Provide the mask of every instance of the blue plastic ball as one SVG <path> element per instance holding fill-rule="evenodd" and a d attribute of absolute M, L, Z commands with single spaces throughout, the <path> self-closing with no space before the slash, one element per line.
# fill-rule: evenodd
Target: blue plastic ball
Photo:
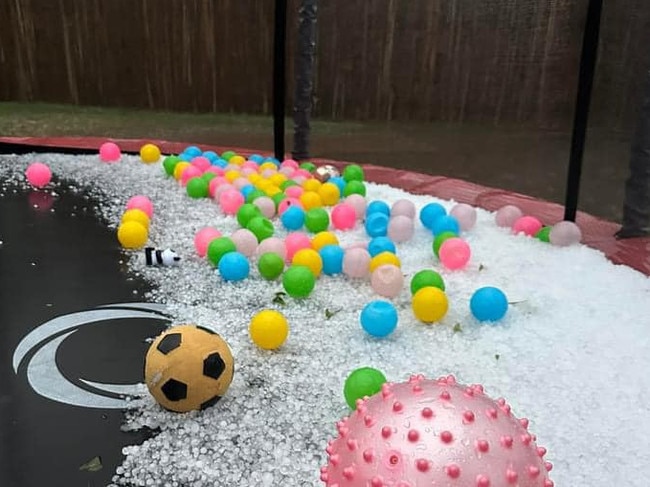
<path fill-rule="evenodd" d="M 439 235 L 445 232 L 452 232 L 456 234 L 456 235 L 460 235 L 460 225 L 458 221 L 455 217 L 449 215 L 445 215 L 436 219 L 431 229 L 434 235 Z"/>
<path fill-rule="evenodd" d="M 250 266 L 246 257 L 242 254 L 238 252 L 229 252 L 222 256 L 218 264 L 218 270 L 222 278 L 227 281 L 241 281 L 249 276 Z"/>
<path fill-rule="evenodd" d="M 323 262 L 323 274 L 330 276 L 334 276 L 334 275 L 343 273 L 343 258 L 345 254 L 345 250 L 339 245 L 330 244 L 322 247 L 318 252 Z"/>
<path fill-rule="evenodd" d="M 211 161 L 212 165 L 219 166 L 217 167 L 225 168 L 228 164 L 229 163 L 225 160 L 220 158 L 218 158 L 213 161 Z"/>
<path fill-rule="evenodd" d="M 494 322 L 498 321 L 504 317 L 508 308 L 508 301 L 506 295 L 499 289 L 495 287 L 484 287 L 475 291 L 470 301 L 470 309 L 475 318 L 482 322 Z"/>
<path fill-rule="evenodd" d="M 338 177 L 332 177 L 326 181 L 335 184 L 338 188 L 341 195 L 343 195 L 346 184 L 345 180 L 340 176 L 336 176 Z"/>
<path fill-rule="evenodd" d="M 389 221 L 389 217 L 384 214 L 380 212 L 376 212 L 372 214 L 367 216 L 365 222 L 365 229 L 368 235 L 373 238 L 381 236 L 386 236 L 388 228 Z"/>
<path fill-rule="evenodd" d="M 370 215 L 378 212 L 390 217 L 390 208 L 388 204 L 383 201 L 376 200 L 369 203 L 366 210 L 366 215 Z"/>
<path fill-rule="evenodd" d="M 446 209 L 439 203 L 429 203 L 422 208 L 420 212 L 419 217 L 421 222 L 425 228 L 432 229 L 435 222 L 438 218 L 446 215 L 447 213 Z"/>
<path fill-rule="evenodd" d="M 191 162 L 191 161 L 194 157 L 196 157 L 186 153 L 182 153 L 178 156 L 180 160 L 187 162 Z"/>
<path fill-rule="evenodd" d="M 210 162 L 214 164 L 214 163 L 219 157 L 217 153 L 213 151 L 207 151 L 203 153 L 203 157 L 207 158 Z"/>
<path fill-rule="evenodd" d="M 368 245 L 368 251 L 371 257 L 373 257 L 383 252 L 390 252 L 394 254 L 396 253 L 396 246 L 390 238 L 383 236 L 373 238 Z"/>
<path fill-rule="evenodd" d="M 192 158 L 195 157 L 202 155 L 202 152 L 200 148 L 196 146 L 189 146 L 184 149 L 183 153 L 190 155 Z"/>
<path fill-rule="evenodd" d="M 280 166 L 280 161 L 277 159 L 273 157 L 266 157 L 268 158 L 264 158 L 263 162 L 271 162 L 275 164 L 276 166 Z"/>
<path fill-rule="evenodd" d="M 297 206 L 291 206 L 286 209 L 280 218 L 283 225 L 287 230 L 293 231 L 298 230 L 302 228 L 305 222 L 305 211 L 301 208 Z"/>
<path fill-rule="evenodd" d="M 255 190 L 255 187 L 251 184 L 247 184 L 240 189 L 240 191 L 245 198 L 246 199 L 251 192 Z"/>
<path fill-rule="evenodd" d="M 376 300 L 367 304 L 362 311 L 360 317 L 361 326 L 367 333 L 375 337 L 385 337 L 394 331 L 398 322 L 398 314 L 394 305 L 387 301 L 380 300 Z"/>
<path fill-rule="evenodd" d="M 258 164 L 260 164 L 264 161 L 264 157 L 258 154 L 251 154 L 253 155 L 249 156 L 248 160 L 252 161 Z"/>

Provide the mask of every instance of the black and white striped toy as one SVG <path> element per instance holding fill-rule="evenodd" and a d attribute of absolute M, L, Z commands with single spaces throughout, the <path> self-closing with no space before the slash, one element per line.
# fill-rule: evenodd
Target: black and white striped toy
<path fill-rule="evenodd" d="M 159 250 L 152 247 L 145 247 L 145 261 L 147 266 L 176 266 L 181 259 L 172 249 Z"/>

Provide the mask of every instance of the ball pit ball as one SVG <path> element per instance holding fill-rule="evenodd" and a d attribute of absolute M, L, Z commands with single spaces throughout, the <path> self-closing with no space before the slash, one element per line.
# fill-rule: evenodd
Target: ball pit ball
<path fill-rule="evenodd" d="M 121 218 L 121 223 L 125 223 L 131 221 L 135 221 L 143 225 L 147 229 L 149 228 L 150 220 L 148 216 L 144 211 L 134 208 L 133 209 L 129 209 L 124 212 Z"/>
<path fill-rule="evenodd" d="M 512 231 L 514 234 L 518 234 L 522 233 L 528 236 L 534 236 L 543 226 L 542 222 L 538 219 L 532 216 L 522 216 L 515 221 L 512 227 Z"/>
<path fill-rule="evenodd" d="M 377 212 L 366 216 L 367 217 L 364 224 L 366 232 L 371 238 L 382 236 L 386 236 L 388 231 L 389 217 L 382 213 Z"/>
<path fill-rule="evenodd" d="M 389 251 L 385 251 L 371 258 L 369 265 L 369 271 L 372 272 L 380 266 L 385 265 L 393 265 L 397 267 L 401 267 L 401 263 L 397 255 Z"/>
<path fill-rule="evenodd" d="M 121 151 L 118 145 L 112 142 L 105 142 L 100 146 L 99 151 L 99 156 L 101 161 L 107 163 L 116 162 L 120 160 L 121 156 Z"/>
<path fill-rule="evenodd" d="M 338 239 L 335 234 L 328 231 L 318 232 L 311 240 L 311 245 L 314 250 L 319 251 L 323 247 L 327 245 L 338 245 L 339 243 Z"/>
<path fill-rule="evenodd" d="M 322 259 L 317 251 L 311 248 L 305 248 L 297 251 L 292 258 L 292 265 L 304 266 L 310 269 L 316 278 L 319 277 L 322 271 L 323 265 Z"/>
<path fill-rule="evenodd" d="M 251 319 L 249 326 L 249 334 L 254 344 L 265 350 L 274 350 L 279 348 L 283 345 L 287 338 L 289 333 L 289 325 L 287 320 L 283 314 L 275 310 L 266 309 L 259 312 Z"/>
<path fill-rule="evenodd" d="M 310 173 L 314 172 L 316 169 L 316 165 L 311 162 L 307 161 L 306 162 L 302 162 L 299 167 L 304 170 Z"/>
<path fill-rule="evenodd" d="M 355 194 L 365 197 L 367 191 L 364 183 L 360 181 L 354 180 L 348 182 L 345 186 L 343 193 L 345 197 Z"/>
<path fill-rule="evenodd" d="M 199 147 L 195 146 L 188 146 L 183 150 L 183 154 L 185 154 L 192 158 L 194 158 L 201 155 L 202 153 L 201 149 Z"/>
<path fill-rule="evenodd" d="M 259 257 L 258 264 L 258 271 L 263 278 L 267 280 L 275 280 L 281 275 L 284 270 L 284 258 L 277 253 L 273 252 L 266 252 Z"/>
<path fill-rule="evenodd" d="M 450 270 L 458 270 L 464 268 L 470 260 L 471 254 L 471 250 L 468 244 L 462 238 L 454 237 L 444 241 L 440 247 L 439 256 L 440 261 L 444 267 Z"/>
<path fill-rule="evenodd" d="M 360 182 L 364 180 L 364 172 L 361 166 L 356 164 L 352 164 L 345 167 L 342 174 L 344 180 L 348 183 L 354 181 Z"/>
<path fill-rule="evenodd" d="M 270 237 L 261 242 L 258 246 L 255 253 L 258 257 L 266 253 L 270 252 L 278 254 L 284 261 L 287 254 L 285 242 L 281 239 L 277 237 Z"/>
<path fill-rule="evenodd" d="M 545 449 L 536 444 L 535 436 L 528 431 L 528 419 L 519 419 L 511 411 L 511 406 L 503 399 L 493 400 L 485 394 L 482 385 L 460 385 L 452 375 L 431 380 L 421 375 L 413 375 L 406 382 L 382 384 L 379 392 L 357 403 L 355 412 L 337 422 L 338 437 L 329 441 L 326 449 L 329 459 L 326 466 L 321 468 L 321 479 L 327 486 L 364 487 L 384 486 L 401 487 L 439 486 L 444 487 L 554 487 L 547 473 L 553 466 L 544 460 Z"/>
<path fill-rule="evenodd" d="M 366 304 L 360 315 L 360 322 L 363 329 L 372 336 L 378 338 L 382 338 L 391 334 L 396 328 L 398 321 L 398 314 L 394 305 L 389 302 L 381 300 L 376 300 Z"/>
<path fill-rule="evenodd" d="M 322 184 L 320 181 L 314 178 L 311 178 L 307 180 L 302 185 L 305 191 L 318 192 Z"/>
<path fill-rule="evenodd" d="M 515 222 L 516 221 L 523 216 L 522 210 L 517 207 L 513 205 L 505 205 L 498 210 L 495 215 L 495 220 L 496 224 L 500 227 L 512 228 Z"/>
<path fill-rule="evenodd" d="M 367 202 L 364 196 L 357 194 L 353 194 L 346 197 L 344 201 L 345 203 L 350 205 L 354 208 L 357 220 L 363 220 L 366 214 Z"/>
<path fill-rule="evenodd" d="M 236 154 L 234 151 L 230 151 L 230 150 L 222 153 L 221 158 L 225 160 L 226 161 L 230 161 L 231 158 L 237 155 Z"/>
<path fill-rule="evenodd" d="M 371 256 L 374 257 L 380 253 L 385 252 L 396 253 L 396 247 L 392 240 L 388 237 L 380 236 L 381 237 L 376 237 L 371 240 L 368 245 L 368 250 Z"/>
<path fill-rule="evenodd" d="M 182 186 L 187 186 L 190 180 L 195 178 L 200 180 L 202 173 L 196 166 L 189 165 L 184 168 L 180 177 L 180 181 Z"/>
<path fill-rule="evenodd" d="M 260 190 L 256 189 L 251 190 L 246 196 L 246 198 L 245 202 L 249 203 L 253 203 L 257 198 L 261 197 L 266 196 L 264 192 Z"/>
<path fill-rule="evenodd" d="M 285 194 L 290 198 L 293 198 L 299 200 L 297 201 L 301 201 L 300 199 L 304 192 L 304 189 L 296 184 L 295 181 L 291 181 L 295 184 L 294 185 L 290 185 L 284 189 Z M 302 202 L 299 204 L 302 206 Z"/>
<path fill-rule="evenodd" d="M 536 238 L 541 241 L 546 243 L 550 243 L 550 235 L 551 227 L 549 226 L 544 226 L 535 234 L 535 238 Z"/>
<path fill-rule="evenodd" d="M 224 280 L 234 282 L 244 280 L 249 276 L 250 266 L 246 256 L 239 252 L 235 251 L 227 253 L 219 260 L 218 267 L 219 273 Z"/>
<path fill-rule="evenodd" d="M 458 237 L 457 233 L 451 232 L 443 232 L 435 236 L 432 247 L 433 247 L 433 251 L 435 256 L 439 258 L 439 251 L 442 244 L 448 239 Z"/>
<path fill-rule="evenodd" d="M 443 279 L 438 272 L 429 269 L 425 269 L 416 273 L 412 278 L 410 284 L 411 295 L 416 294 L 419 290 L 425 287 L 435 287 L 445 292 L 445 285 Z"/>
<path fill-rule="evenodd" d="M 574 222 L 568 221 L 562 221 L 554 224 L 549 233 L 549 239 L 550 243 L 556 246 L 568 246 L 580 243 L 582 236 L 581 230 Z"/>
<path fill-rule="evenodd" d="M 351 372 L 345 380 L 343 392 L 346 402 L 350 409 L 355 410 L 357 401 L 373 395 L 381 391 L 382 385 L 387 382 L 385 375 L 377 369 L 370 367 L 361 367 Z"/>
<path fill-rule="evenodd" d="M 50 168 L 45 164 L 38 162 L 34 162 L 29 165 L 26 170 L 25 173 L 26 178 L 30 185 L 37 188 L 41 188 L 45 186 L 50 183 L 52 177 L 52 173 Z"/>
<path fill-rule="evenodd" d="M 201 156 L 195 156 L 190 162 L 193 166 L 197 167 L 201 172 L 205 172 L 207 169 L 211 167 L 211 163 L 210 160 L 205 157 Z"/>
<path fill-rule="evenodd" d="M 210 197 L 218 201 L 218 197 L 221 192 L 219 189 L 228 182 L 222 176 L 217 176 L 209 181 L 208 188 L 208 192 Z"/>
<path fill-rule="evenodd" d="M 363 278 L 369 275 L 369 266 L 371 258 L 367 250 L 363 248 L 351 248 L 346 250 L 344 255 L 342 269 L 343 267 L 343 273 L 349 277 L 354 278 Z"/>
<path fill-rule="evenodd" d="M 153 215 L 154 210 L 152 201 L 148 197 L 144 195 L 135 195 L 130 198 L 127 202 L 126 207 L 128 209 L 138 209 L 146 213 L 150 219 Z"/>
<path fill-rule="evenodd" d="M 335 275 L 343 273 L 343 262 L 345 251 L 338 245 L 333 245 L 326 245 L 319 250 L 320 255 L 323 263 L 323 273 L 327 275 Z"/>
<path fill-rule="evenodd" d="M 253 217 L 248 223 L 246 227 L 249 230 L 255 235 L 259 242 L 260 242 L 274 235 L 274 227 L 272 222 L 268 219 L 264 217 Z"/>
<path fill-rule="evenodd" d="M 400 268 L 394 265 L 386 264 L 378 267 L 371 273 L 371 288 L 379 295 L 388 298 L 394 298 L 398 296 L 402 290 L 404 285 L 404 277 Z"/>
<path fill-rule="evenodd" d="M 166 409 L 177 412 L 185 412 L 204 409 L 217 403 L 228 390 L 234 374 L 234 360 L 228 344 L 216 333 L 206 328 L 189 325 L 173 326 L 164 332 L 151 343 L 145 358 L 145 382 L 149 391 L 158 403 Z"/>
<path fill-rule="evenodd" d="M 351 205 L 347 203 L 339 203 L 333 209 L 331 215 L 332 223 L 335 229 L 343 231 L 353 229 L 357 219 L 355 208 Z"/>
<path fill-rule="evenodd" d="M 246 227 L 250 220 L 256 217 L 263 216 L 259 207 L 252 203 L 243 203 L 237 211 L 236 216 L 239 225 L 244 228 Z"/>
<path fill-rule="evenodd" d="M 208 245 L 207 252 L 206 254 L 208 259 L 212 264 L 213 266 L 217 267 L 219 263 L 223 256 L 230 252 L 236 252 L 236 247 L 233 241 L 229 237 L 225 237 L 221 236 L 223 237 L 218 237 L 210 241 Z"/>
<path fill-rule="evenodd" d="M 339 201 L 341 193 L 337 185 L 333 183 L 326 182 L 318 189 L 318 193 L 324 206 L 334 206 Z"/>
<path fill-rule="evenodd" d="M 413 237 L 414 231 L 414 223 L 412 219 L 406 216 L 398 215 L 390 218 L 388 225 L 387 232 L 388 237 L 394 241 L 400 243 L 409 241 Z"/>
<path fill-rule="evenodd" d="M 301 203 L 299 199 L 293 198 L 287 195 L 287 197 L 281 201 L 278 207 L 278 214 L 281 216 L 291 207 L 295 206 L 299 208 L 304 210 Z"/>
<path fill-rule="evenodd" d="M 249 229 L 241 228 L 232 233 L 231 238 L 236 247 L 237 251 L 247 257 L 253 256 L 257 248 L 258 242 L 256 237 Z"/>
<path fill-rule="evenodd" d="M 308 267 L 299 265 L 291 265 L 285 272 L 282 279 L 283 287 L 288 295 L 294 298 L 305 298 L 309 296 L 315 287 L 315 278 L 313 273 Z"/>
<path fill-rule="evenodd" d="M 311 248 L 311 241 L 308 235 L 302 232 L 291 232 L 286 236 L 284 244 L 285 243 L 287 260 L 292 261 L 293 257 L 298 250 L 304 249 Z"/>
<path fill-rule="evenodd" d="M 173 176 L 175 169 L 177 165 L 182 160 L 177 156 L 170 155 L 166 157 L 163 161 L 163 168 L 167 176 Z"/>
<path fill-rule="evenodd" d="M 219 199 L 219 204 L 223 212 L 228 215 L 236 215 L 240 207 L 244 204 L 245 200 L 244 196 L 238 190 L 233 188 L 234 189 L 229 189 L 220 194 Z"/>
<path fill-rule="evenodd" d="M 280 218 L 282 224 L 287 230 L 292 231 L 300 230 L 304 226 L 305 220 L 305 213 L 303 209 L 298 206 L 289 206 L 282 214 Z"/>
<path fill-rule="evenodd" d="M 194 243 L 195 249 L 197 253 L 200 257 L 205 257 L 207 252 L 208 246 L 211 241 L 217 238 L 221 237 L 221 232 L 217 229 L 213 227 L 202 227 L 196 234 L 194 238 Z"/>
<path fill-rule="evenodd" d="M 336 176 L 338 177 L 333 177 L 329 179 L 328 183 L 330 183 L 336 185 L 339 190 L 339 196 L 343 195 L 346 183 L 345 180 L 340 176 Z"/>
<path fill-rule="evenodd" d="M 140 155 L 142 162 L 149 164 L 156 163 L 160 159 L 161 155 L 160 149 L 156 145 L 152 144 L 146 144 L 141 147 L 140 151 Z"/>
<path fill-rule="evenodd" d="M 391 211 L 389 205 L 383 201 L 377 200 L 371 202 L 367 205 L 366 212 L 366 216 L 371 215 L 375 213 L 382 213 L 388 217 L 391 215 Z"/>
<path fill-rule="evenodd" d="M 455 217 L 448 215 L 443 215 L 435 220 L 431 229 L 434 235 L 438 235 L 445 232 L 452 232 L 458 235 L 460 234 L 460 225 L 458 221 Z"/>
<path fill-rule="evenodd" d="M 448 299 L 445 293 L 437 287 L 432 287 L 428 286 L 422 288 L 415 293 L 412 299 L 412 307 L 415 317 L 422 322 L 428 324 L 441 321 L 447 313 L 448 309 Z"/>
<path fill-rule="evenodd" d="M 470 205 L 463 203 L 458 203 L 450 210 L 449 214 L 457 219 L 460 225 L 460 229 L 463 231 L 467 231 L 472 229 L 475 226 L 477 218 L 477 213 L 475 208 Z"/>
<path fill-rule="evenodd" d="M 146 227 L 137 221 L 128 221 L 119 225 L 117 232 L 117 238 L 122 247 L 129 249 L 140 249 L 147 243 L 148 237 L 148 232 Z"/>
<path fill-rule="evenodd" d="M 424 206 L 420 211 L 419 217 L 420 221 L 425 228 L 432 230 L 434 224 L 437 219 L 447 214 L 446 209 L 442 205 L 438 203 L 432 202 Z"/>
<path fill-rule="evenodd" d="M 416 216 L 416 208 L 413 202 L 407 199 L 399 199 L 393 203 L 390 214 L 392 217 L 399 216 L 405 216 L 413 220 Z"/>
<path fill-rule="evenodd" d="M 183 173 L 187 168 L 191 166 L 190 162 L 180 161 L 175 166 L 173 172 L 173 176 L 175 180 L 180 181 Z"/>
<path fill-rule="evenodd" d="M 329 216 L 326 210 L 322 208 L 312 208 L 307 211 L 305 215 L 305 226 L 310 232 L 315 233 L 322 232 L 327 230 L 329 226 L 330 220 Z"/>
<path fill-rule="evenodd" d="M 261 196 L 255 200 L 253 204 L 260 209 L 263 216 L 270 219 L 275 216 L 276 208 L 275 202 L 271 198 L 267 196 Z"/>
<path fill-rule="evenodd" d="M 508 301 L 504 292 L 496 287 L 482 287 L 474 292 L 470 300 L 470 309 L 472 314 L 478 321 L 485 322 L 495 322 L 501 320 L 506 314 L 508 307 Z"/>
<path fill-rule="evenodd" d="M 209 196 L 209 181 L 208 181 L 201 177 L 194 177 L 187 181 L 186 190 L 187 194 L 192 198 L 196 199 L 205 198 Z"/>

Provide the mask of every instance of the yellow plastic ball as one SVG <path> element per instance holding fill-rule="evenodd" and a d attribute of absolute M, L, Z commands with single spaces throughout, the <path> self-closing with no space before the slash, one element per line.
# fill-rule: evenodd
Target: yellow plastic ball
<path fill-rule="evenodd" d="M 189 162 L 183 161 L 178 163 L 177 163 L 174 169 L 173 175 L 174 179 L 178 181 L 181 177 L 184 170 L 191 165 Z"/>
<path fill-rule="evenodd" d="M 401 261 L 394 253 L 387 251 L 378 254 L 372 258 L 370 262 L 369 269 L 371 273 L 379 266 L 388 264 L 398 266 L 396 267 L 401 267 Z"/>
<path fill-rule="evenodd" d="M 412 307 L 415 317 L 419 320 L 425 323 L 432 323 L 440 321 L 446 314 L 448 310 L 448 300 L 446 295 L 443 291 L 436 287 L 424 287 L 416 292 L 412 299 Z"/>
<path fill-rule="evenodd" d="M 121 219 L 121 223 L 125 223 L 131 221 L 135 221 L 141 224 L 146 228 L 149 228 L 150 220 L 147 214 L 143 211 L 139 209 L 133 208 L 134 209 L 129 209 L 124 212 Z"/>
<path fill-rule="evenodd" d="M 296 252 L 293 257 L 292 262 L 293 265 L 300 265 L 308 267 L 315 277 L 317 277 L 321 274 L 323 266 L 322 259 L 317 251 L 313 249 L 305 248 L 307 249 L 302 249 Z"/>
<path fill-rule="evenodd" d="M 289 333 L 289 326 L 287 321 L 283 314 L 274 310 L 263 310 L 256 314 L 252 319 L 249 325 L 249 333 L 252 340 L 258 347 L 267 350 L 271 350 L 279 348 L 285 341 Z"/>
<path fill-rule="evenodd" d="M 270 162 L 263 162 L 259 167 L 260 174 L 262 171 L 269 169 L 273 170 L 277 170 L 277 166 L 274 163 Z"/>
<path fill-rule="evenodd" d="M 310 178 L 312 179 L 307 179 L 303 184 L 302 186 L 305 191 L 309 191 L 318 192 L 321 186 L 321 182 L 314 178 Z"/>
<path fill-rule="evenodd" d="M 140 151 L 140 155 L 142 162 L 149 164 L 157 162 L 161 156 L 161 151 L 156 145 L 152 144 L 146 144 L 141 147 Z"/>
<path fill-rule="evenodd" d="M 248 180 L 254 185 L 258 182 L 263 179 L 261 175 L 257 173 L 252 173 L 248 176 Z"/>
<path fill-rule="evenodd" d="M 224 175 L 225 178 L 230 184 L 241 176 L 241 172 L 234 170 L 228 170 Z"/>
<path fill-rule="evenodd" d="M 340 199 L 340 191 L 338 186 L 333 183 L 327 182 L 322 184 L 318 190 L 318 193 L 324 205 L 329 206 L 333 206 L 337 204 Z"/>
<path fill-rule="evenodd" d="M 118 227 L 117 236 L 118 240 L 123 247 L 127 249 L 138 249 L 143 247 L 146 243 L 148 239 L 148 232 L 146 227 L 137 221 L 130 221 L 123 223 Z"/>
<path fill-rule="evenodd" d="M 326 231 L 323 231 L 316 234 L 311 241 L 312 248 L 317 251 L 318 251 L 323 247 L 327 245 L 338 245 L 339 243 L 338 239 L 334 233 Z"/>
<path fill-rule="evenodd" d="M 267 196 L 272 197 L 282 192 L 282 190 L 278 187 L 274 185 L 264 190 Z"/>
<path fill-rule="evenodd" d="M 228 161 L 228 163 L 235 164 L 240 166 L 244 164 L 246 161 L 246 160 L 243 156 L 239 155 L 234 155 L 236 156 L 232 156 Z"/>
<path fill-rule="evenodd" d="M 265 191 L 270 188 L 274 186 L 273 185 L 269 180 L 265 179 L 260 179 L 255 185 L 259 190 L 264 191 Z"/>
<path fill-rule="evenodd" d="M 287 178 L 284 174 L 280 173 L 274 173 L 269 179 L 274 185 L 279 187 L 281 184 L 287 180 Z"/>
<path fill-rule="evenodd" d="M 299 199 L 302 204 L 305 211 L 307 211 L 314 208 L 318 208 L 323 206 L 322 200 L 318 193 L 310 191 L 306 191 L 301 194 Z"/>

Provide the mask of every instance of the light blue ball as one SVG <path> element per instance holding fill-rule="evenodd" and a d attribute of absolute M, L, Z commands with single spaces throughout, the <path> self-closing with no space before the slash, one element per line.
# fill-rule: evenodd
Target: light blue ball
<path fill-rule="evenodd" d="M 338 245 L 330 244 L 322 247 L 319 251 L 323 264 L 322 272 L 327 275 L 332 275 L 341 274 L 343 270 L 343 262 L 345 251 Z"/>
<path fill-rule="evenodd" d="M 344 179 L 342 177 L 339 176 L 328 179 L 327 183 L 328 182 L 335 184 L 338 188 L 341 195 L 343 195 L 346 183 Z"/>
<path fill-rule="evenodd" d="M 264 158 L 263 162 L 271 162 L 275 164 L 276 166 L 280 166 L 280 161 L 274 157 L 266 157 L 268 158 Z"/>
<path fill-rule="evenodd" d="M 250 266 L 246 257 L 242 254 L 238 252 L 229 252 L 222 256 L 218 264 L 218 270 L 222 278 L 227 281 L 241 281 L 249 276 Z"/>
<path fill-rule="evenodd" d="M 283 225 L 287 230 L 293 231 L 298 230 L 302 228 L 305 222 L 305 211 L 301 208 L 294 205 L 286 209 L 280 218 Z"/>
<path fill-rule="evenodd" d="M 481 322 L 495 322 L 501 320 L 506 314 L 508 307 L 508 301 L 506 295 L 499 289 L 495 287 L 484 287 L 475 291 L 470 301 L 470 309 L 474 317 Z"/>
<path fill-rule="evenodd" d="M 389 217 L 381 212 L 377 212 L 366 216 L 365 225 L 365 229 L 368 235 L 373 238 L 387 235 L 388 226 L 389 222 Z"/>
<path fill-rule="evenodd" d="M 376 200 L 369 203 L 366 210 L 366 215 L 370 215 L 376 213 L 382 213 L 388 217 L 390 217 L 390 208 L 388 204 L 383 201 Z"/>
<path fill-rule="evenodd" d="M 219 158 L 218 158 L 213 161 L 211 161 L 211 164 L 219 167 L 224 168 L 228 165 L 228 162 L 226 160 Z"/>
<path fill-rule="evenodd" d="M 207 158 L 211 163 L 215 163 L 213 162 L 220 158 L 219 157 L 217 153 L 213 151 L 207 151 L 203 153 L 203 157 Z"/>
<path fill-rule="evenodd" d="M 387 252 L 396 253 L 396 246 L 390 238 L 383 236 L 373 238 L 368 245 L 368 251 L 371 257 L 373 257 L 383 252 Z"/>
<path fill-rule="evenodd" d="M 398 322 L 398 314 L 394 305 L 387 301 L 380 300 L 376 300 L 367 304 L 362 311 L 360 317 L 361 326 L 367 333 L 375 337 L 386 337 L 395 330 Z"/>
<path fill-rule="evenodd" d="M 240 191 L 245 198 L 246 199 L 251 192 L 255 190 L 255 187 L 251 184 L 247 184 L 240 189 Z"/>
<path fill-rule="evenodd" d="M 202 152 L 200 148 L 196 146 L 189 146 L 184 149 L 183 153 L 187 154 L 193 158 L 202 155 Z"/>
<path fill-rule="evenodd" d="M 180 160 L 187 162 L 191 162 L 191 160 L 196 156 L 192 156 L 191 154 L 184 153 L 182 153 L 178 156 Z"/>
<path fill-rule="evenodd" d="M 419 215 L 420 220 L 424 227 L 432 230 L 433 226 L 435 222 L 438 218 L 446 215 L 447 213 L 446 209 L 439 203 L 429 203 L 422 208 Z"/>
<path fill-rule="evenodd" d="M 434 235 L 439 235 L 445 232 L 452 232 L 456 234 L 456 235 L 460 235 L 460 225 L 458 221 L 455 217 L 449 215 L 445 215 L 436 219 L 431 229 Z"/>
<path fill-rule="evenodd" d="M 260 164 L 264 161 L 264 157 L 258 154 L 253 154 L 247 159 L 259 164 Z"/>

